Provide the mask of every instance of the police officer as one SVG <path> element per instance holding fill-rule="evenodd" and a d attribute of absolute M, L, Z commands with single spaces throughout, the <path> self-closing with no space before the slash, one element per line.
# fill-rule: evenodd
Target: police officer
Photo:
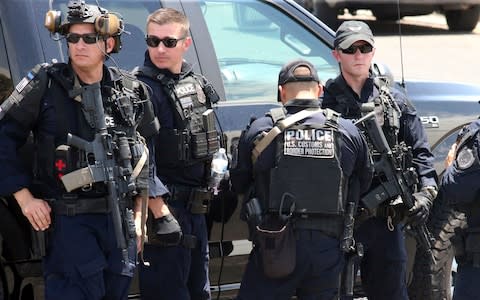
<path fill-rule="evenodd" d="M 122 20 L 99 6 L 86 4 L 82 1 L 69 1 L 67 13 L 59 11 L 48 11 L 45 25 L 51 32 L 60 34 L 68 42 L 69 62 L 37 65 L 20 83 L 1 107 L 0 136 L 0 163 L 5 171 L 0 180 L 0 195 L 13 194 L 24 215 L 36 231 L 48 232 L 46 254 L 44 261 L 45 299 L 126 299 L 135 267 L 136 253 L 135 231 L 132 208 L 140 209 L 141 196 L 146 190 L 149 181 L 147 154 L 141 133 L 146 137 L 156 134 L 158 125 L 143 84 L 132 76 L 115 68 L 108 68 L 103 64 L 107 55 L 119 51 Z M 32 130 L 34 139 L 33 170 L 24 169 L 17 151 L 27 140 Z"/>
<path fill-rule="evenodd" d="M 348 207 L 354 208 L 360 196 L 370 185 L 371 173 L 367 146 L 356 127 L 352 123 L 341 118 L 331 110 L 325 111 L 320 109 L 318 99 L 322 90 L 316 69 L 309 61 L 295 60 L 284 65 L 279 74 L 279 99 L 285 107 L 269 111 L 267 115 L 252 122 L 242 134 L 238 148 L 238 164 L 231 169 L 232 184 L 235 191 L 245 196 L 245 217 L 250 227 L 254 244 L 242 281 L 238 299 L 290 299 L 295 294 L 301 299 L 334 299 L 338 294 L 340 275 L 345 260 L 339 243 L 345 232 L 345 215 Z"/>
<path fill-rule="evenodd" d="M 480 137 L 480 120 L 476 120 L 462 130 L 457 141 L 452 148 L 450 164 L 441 180 L 440 193 L 445 201 L 448 201 L 456 209 L 466 214 L 467 228 L 458 232 L 459 237 L 456 237 L 455 249 L 456 259 L 458 266 L 455 279 L 454 300 L 478 299 L 480 293 L 480 289 L 478 285 L 478 278 L 480 278 L 480 218 L 479 183 L 480 171 L 480 151 L 479 147 Z"/>
<path fill-rule="evenodd" d="M 357 216 L 357 222 L 363 219 L 368 219 L 360 224 L 356 232 L 357 241 L 361 242 L 365 248 L 365 255 L 361 264 L 362 284 L 369 299 L 408 299 L 406 281 L 406 262 L 407 258 L 402 229 L 395 221 L 395 217 L 399 215 L 399 211 L 390 208 L 388 200 L 376 208 L 376 213 L 366 210 L 363 206 L 359 211 L 363 217 Z M 373 34 L 366 23 L 359 21 L 344 21 L 336 32 L 333 55 L 340 65 L 341 74 L 336 78 L 327 82 L 325 87 L 322 104 L 322 108 L 331 108 L 338 112 L 347 119 L 359 119 L 361 115 L 361 104 L 373 101 L 378 97 L 382 82 L 376 81 L 370 70 L 371 62 L 375 52 Z M 431 206 L 436 194 L 436 174 L 432 164 L 433 158 L 424 130 L 413 106 L 407 99 L 404 93 L 388 85 L 386 88 L 397 104 L 401 113 L 398 137 L 391 137 L 412 147 L 413 157 L 413 165 L 419 178 L 421 190 L 414 194 L 415 204 L 408 213 L 412 224 L 420 224 L 426 221 Z"/>
<path fill-rule="evenodd" d="M 157 175 L 167 186 L 170 192 L 168 197 L 158 197 L 149 201 L 149 208 L 153 215 L 152 230 L 149 234 L 149 243 L 145 248 L 145 259 L 150 265 L 140 267 L 140 287 L 142 299 L 210 299 L 210 289 L 208 269 L 209 256 L 207 230 L 205 214 L 213 194 L 211 189 L 207 188 L 212 156 L 219 148 L 219 138 L 215 125 L 215 119 L 211 105 L 219 99 L 213 88 L 202 76 L 193 73 L 193 66 L 182 59 L 192 42 L 189 32 L 189 22 L 185 15 L 173 9 L 163 8 L 152 13 L 147 20 L 146 50 L 144 65 L 136 70 L 139 78 L 151 87 L 153 92 L 152 102 L 161 126 L 155 145 Z"/>

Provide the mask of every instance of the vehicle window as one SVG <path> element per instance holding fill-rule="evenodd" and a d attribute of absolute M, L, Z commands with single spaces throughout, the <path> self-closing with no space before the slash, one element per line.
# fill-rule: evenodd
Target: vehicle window
<path fill-rule="evenodd" d="M 298 58 L 303 58 L 312 62 L 316 67 L 322 81 L 336 77 L 338 73 L 338 66 L 331 54 L 331 49 L 312 33 L 273 6 L 259 1 L 227 1 L 208 0 L 203 2 L 202 7 L 205 19 L 213 42 L 224 83 L 227 101 L 234 100 L 253 100 L 274 102 L 277 98 L 277 87 L 278 73 L 282 65 L 288 61 Z"/>
<path fill-rule="evenodd" d="M 0 104 L 9 96 L 13 89 L 13 85 L 11 77 L 10 70 L 8 63 L 7 55 L 3 33 L 0 21 Z"/>

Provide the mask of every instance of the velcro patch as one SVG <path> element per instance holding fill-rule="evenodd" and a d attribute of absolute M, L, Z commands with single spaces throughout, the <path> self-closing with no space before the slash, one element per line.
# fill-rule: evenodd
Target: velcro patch
<path fill-rule="evenodd" d="M 196 94 L 196 92 L 195 85 L 192 83 L 187 83 L 183 84 L 180 84 L 175 86 L 175 92 L 178 98 L 181 98 L 188 95 L 192 95 Z"/>
<path fill-rule="evenodd" d="M 317 158 L 334 158 L 335 148 L 333 131 L 330 129 L 288 129 L 284 131 L 284 155 Z"/>

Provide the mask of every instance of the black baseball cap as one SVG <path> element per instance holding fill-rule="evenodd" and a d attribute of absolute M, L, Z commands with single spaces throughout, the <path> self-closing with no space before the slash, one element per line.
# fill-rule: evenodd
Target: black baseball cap
<path fill-rule="evenodd" d="M 339 27 L 336 32 L 336 36 L 334 42 L 334 48 L 346 49 L 356 42 L 361 40 L 365 41 L 374 47 L 374 40 L 372 32 L 368 25 L 364 22 L 360 21 L 344 21 Z"/>
<path fill-rule="evenodd" d="M 314 65 L 307 61 L 302 59 L 298 59 L 288 63 L 284 65 L 280 71 L 278 81 L 278 85 L 283 85 L 289 82 L 302 82 L 315 81 L 319 83 L 321 82 L 318 76 L 318 73 Z M 295 75 L 294 72 L 299 67 L 307 67 L 310 71 L 310 75 Z"/>

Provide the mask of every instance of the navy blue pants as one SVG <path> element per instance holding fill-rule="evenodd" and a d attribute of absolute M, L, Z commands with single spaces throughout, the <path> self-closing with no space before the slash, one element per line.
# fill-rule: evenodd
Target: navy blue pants
<path fill-rule="evenodd" d="M 263 272 L 262 266 L 258 264 L 259 260 L 257 257 L 259 254 L 255 247 L 252 251 L 242 281 L 240 291 L 237 299 L 242 300 L 288 300 L 298 292 L 298 299 L 306 300 L 331 299 L 337 298 L 341 272 L 344 262 L 344 256 L 339 247 L 339 240 L 329 237 L 317 231 L 305 230 L 298 229 L 296 233 L 297 237 L 296 246 L 296 266 L 293 273 L 282 279 L 272 279 L 266 278 Z"/>
<path fill-rule="evenodd" d="M 458 266 L 457 271 L 455 282 L 454 292 L 453 296 L 453 300 L 471 300 L 480 299 L 480 268 L 477 268 L 470 264 L 463 264 Z"/>
<path fill-rule="evenodd" d="M 406 285 L 407 257 L 404 236 L 402 229 L 402 224 L 395 226 L 393 232 L 387 228 L 386 218 L 375 217 L 366 221 L 356 230 L 355 235 L 356 241 L 363 244 L 365 252 L 360 267 L 362 283 L 363 288 L 367 295 L 369 300 L 404 300 L 408 299 L 407 284 Z"/>
<path fill-rule="evenodd" d="M 121 250 L 117 247 L 111 214 L 85 214 L 71 217 L 58 215 L 54 216 L 54 227 L 49 236 L 49 244 L 44 262 L 45 292 L 47 300 L 61 299 L 78 300 L 97 300 L 110 299 L 114 300 L 127 299 L 128 293 L 136 262 L 136 244 L 134 239 L 128 241 L 129 263 L 125 265 L 122 258 Z"/>
<path fill-rule="evenodd" d="M 170 204 L 173 209 L 182 229 L 183 233 L 196 236 L 197 240 L 197 246 L 193 249 L 188 249 L 183 246 L 167 247 L 163 247 L 145 244 L 144 255 L 144 259 L 151 265 L 147 266 L 140 264 L 139 269 L 140 288 L 142 300 L 159 300 L 163 299 L 196 300 L 210 299 L 210 284 L 208 274 L 208 267 L 209 259 L 207 229 L 205 216 L 201 214 L 191 214 L 184 206 L 183 202 L 179 201 L 172 201 Z"/>

